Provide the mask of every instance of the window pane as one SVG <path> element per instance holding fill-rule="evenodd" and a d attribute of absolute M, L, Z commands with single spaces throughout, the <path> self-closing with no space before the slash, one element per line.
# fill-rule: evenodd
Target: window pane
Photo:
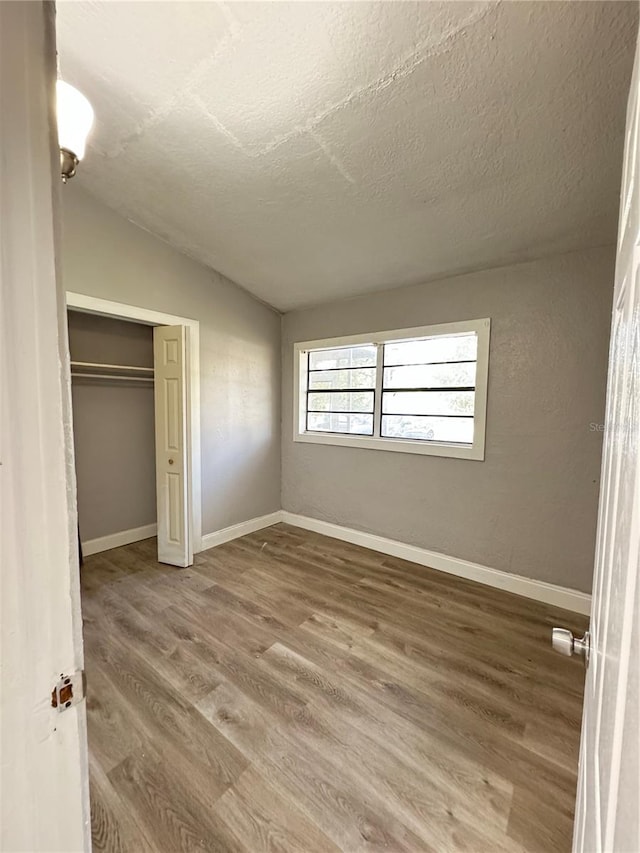
<path fill-rule="evenodd" d="M 477 337 L 475 333 L 464 335 L 445 335 L 418 340 L 384 344 L 384 365 L 406 365 L 468 360 L 475 361 L 477 357 Z"/>
<path fill-rule="evenodd" d="M 315 370 L 320 369 L 324 370 L 340 368 L 376 366 L 376 346 L 368 344 L 362 345 L 323 350 L 314 350 L 309 352 L 309 370 Z"/>
<path fill-rule="evenodd" d="M 461 391 L 433 392 L 410 391 L 406 392 L 383 392 L 382 410 L 385 414 L 424 415 L 473 415 L 475 392 Z"/>
<path fill-rule="evenodd" d="M 308 411 L 357 412 L 374 412 L 374 391 L 355 391 L 353 392 L 317 392 L 308 394 Z"/>
<path fill-rule="evenodd" d="M 474 423 L 472 418 L 431 418 L 418 416 L 406 417 L 395 415 L 383 415 L 382 420 L 382 429 L 381 433 L 383 437 L 468 444 L 473 444 Z"/>
<path fill-rule="evenodd" d="M 400 366 L 385 368 L 383 380 L 384 388 L 409 388 L 416 387 L 421 388 L 459 386 L 466 387 L 475 387 L 476 363 L 472 363 Z"/>
<path fill-rule="evenodd" d="M 307 431 L 369 435 L 373 434 L 373 414 L 341 414 L 319 413 L 308 413 L 307 418 Z"/>
<path fill-rule="evenodd" d="M 364 388 L 373 389 L 375 386 L 375 368 L 364 368 L 362 369 L 352 369 L 317 371 L 309 371 L 309 390 L 323 390 L 353 388 Z"/>

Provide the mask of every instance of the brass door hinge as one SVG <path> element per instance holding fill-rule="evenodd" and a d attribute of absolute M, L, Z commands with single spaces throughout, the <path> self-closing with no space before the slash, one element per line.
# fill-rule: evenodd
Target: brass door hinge
<path fill-rule="evenodd" d="M 54 687 L 51 696 L 51 705 L 60 712 L 64 711 L 84 699 L 86 692 L 86 677 L 84 671 L 78 671 L 70 675 L 61 674 L 60 679 Z"/>

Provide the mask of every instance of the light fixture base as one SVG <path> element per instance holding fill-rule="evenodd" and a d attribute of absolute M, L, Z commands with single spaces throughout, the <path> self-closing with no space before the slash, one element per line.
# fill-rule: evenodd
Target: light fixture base
<path fill-rule="evenodd" d="M 75 154 L 66 148 L 60 148 L 60 155 L 61 175 L 63 183 L 67 182 L 69 178 L 73 177 L 76 173 L 76 168 L 79 162 L 79 161 Z"/>

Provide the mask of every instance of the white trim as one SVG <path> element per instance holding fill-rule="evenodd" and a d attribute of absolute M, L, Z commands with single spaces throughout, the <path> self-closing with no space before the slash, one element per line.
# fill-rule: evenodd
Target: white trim
<path fill-rule="evenodd" d="M 202 550 L 201 454 L 200 427 L 200 346 L 199 341 L 200 325 L 198 320 L 160 312 L 145 308 L 108 300 L 70 291 L 66 292 L 67 308 L 87 313 L 110 316 L 118 319 L 155 326 L 160 325 L 182 325 L 188 328 L 186 344 L 187 352 L 187 373 L 190 378 L 187 399 L 187 428 L 189 435 L 188 458 L 188 475 L 191 488 L 191 503 L 192 540 L 194 553 Z"/>
<path fill-rule="evenodd" d="M 272 513 L 245 521 L 202 536 L 202 544 L 201 551 L 207 550 L 214 547 L 249 534 L 258 530 L 274 525 L 283 521 L 282 511 L 277 511 Z"/>
<path fill-rule="evenodd" d="M 484 461 L 484 447 L 475 448 L 471 446 L 439 443 L 433 441 L 423 442 L 407 440 L 365 436 L 361 437 L 337 434 L 304 432 L 293 436 L 295 442 L 341 446 L 363 449 L 399 452 L 423 455 L 430 455 Z"/>
<path fill-rule="evenodd" d="M 118 319 L 150 325 L 183 325 L 188 326 L 199 325 L 199 321 L 153 310 L 142 307 L 99 298 L 76 292 L 66 291 L 67 308 L 91 314 L 112 316 Z"/>
<path fill-rule="evenodd" d="M 156 536 L 157 532 L 157 524 L 153 523 L 148 525 L 122 531 L 112 534 L 90 540 L 83 541 L 82 546 L 83 556 L 88 556 Z"/>
<path fill-rule="evenodd" d="M 468 459 L 483 461 L 485 454 L 485 443 L 490 334 L 490 318 L 480 319 L 347 336 L 294 343 L 293 438 L 295 442 L 331 445 Z M 378 357 L 373 436 L 340 435 L 333 433 L 306 432 L 304 427 L 306 414 L 304 406 L 304 397 L 306 386 L 306 358 L 309 350 L 347 346 L 361 343 L 380 344 L 398 340 L 407 340 L 446 335 L 476 332 L 478 342 L 474 419 L 474 440 L 472 445 L 439 442 L 384 438 L 379 435 L 381 397 L 380 392 L 381 378 L 380 355 Z"/>
<path fill-rule="evenodd" d="M 591 607 L 591 596 L 576 590 L 493 569 L 485 566 L 376 535 L 282 510 L 282 522 L 302 528 L 441 571 L 568 610 L 588 615 Z"/>

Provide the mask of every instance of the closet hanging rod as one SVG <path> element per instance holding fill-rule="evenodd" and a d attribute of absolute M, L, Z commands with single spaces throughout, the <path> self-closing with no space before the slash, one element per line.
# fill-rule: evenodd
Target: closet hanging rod
<path fill-rule="evenodd" d="M 113 380 L 129 382 L 145 382 L 149 383 L 154 381 L 154 376 L 131 376 L 124 374 L 93 373 L 75 372 L 71 371 L 71 377 L 75 378 Z"/>
<path fill-rule="evenodd" d="M 154 374 L 154 367 L 147 367 L 127 365 L 98 363 L 75 361 L 70 362 L 72 368 L 91 369 L 116 370 L 140 372 Z"/>

